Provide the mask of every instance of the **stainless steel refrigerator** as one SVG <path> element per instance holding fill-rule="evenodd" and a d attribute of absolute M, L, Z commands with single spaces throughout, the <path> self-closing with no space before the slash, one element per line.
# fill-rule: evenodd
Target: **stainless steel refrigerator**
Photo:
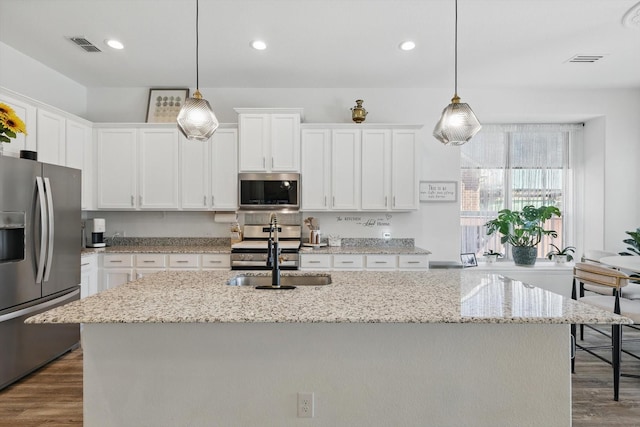
<path fill-rule="evenodd" d="M 25 318 L 80 298 L 80 294 L 81 170 L 41 163 L 31 160 L 0 156 L 0 390 L 78 345 L 80 338 L 80 325 L 24 325 Z"/>

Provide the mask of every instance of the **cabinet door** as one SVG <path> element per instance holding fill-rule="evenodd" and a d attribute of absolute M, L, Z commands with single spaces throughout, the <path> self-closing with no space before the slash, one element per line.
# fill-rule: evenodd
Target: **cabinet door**
<path fill-rule="evenodd" d="M 238 210 L 238 204 L 238 138 L 236 129 L 218 129 L 210 141 L 211 161 L 211 207 L 215 210 Z"/>
<path fill-rule="evenodd" d="M 81 258 L 81 299 L 98 293 L 98 270 L 97 255 L 89 255 Z"/>
<path fill-rule="evenodd" d="M 65 162 L 66 166 L 82 170 L 82 197 L 81 208 L 86 210 L 90 208 L 93 195 L 92 187 L 93 183 L 93 162 L 88 162 L 92 157 L 92 131 L 90 127 L 81 123 L 67 119 L 66 122 L 66 158 Z"/>
<path fill-rule="evenodd" d="M 133 268 L 126 268 L 122 269 L 116 268 L 112 268 L 108 269 L 103 269 L 103 291 L 109 289 L 116 287 L 129 282 L 134 279 L 133 272 Z"/>
<path fill-rule="evenodd" d="M 19 117 L 26 125 L 27 134 L 18 133 L 11 141 L 11 143 L 3 143 L 5 155 L 9 154 L 15 157 L 19 157 L 20 150 L 24 150 L 37 151 L 37 109 L 35 106 L 23 101 L 0 94 L 0 102 L 5 103 L 11 107 Z"/>
<path fill-rule="evenodd" d="M 263 171 L 267 171 L 266 154 L 267 141 L 270 134 L 270 118 L 268 114 L 239 114 L 239 144 L 240 150 L 239 154 L 240 160 L 240 172 Z"/>
<path fill-rule="evenodd" d="M 209 151 L 212 139 L 205 141 L 187 140 L 184 136 L 180 135 L 181 155 L 181 208 L 188 209 L 206 210 L 209 205 L 208 196 L 210 192 L 209 187 L 210 174 L 209 159 Z M 214 139 L 220 130 L 219 128 L 213 137 Z"/>
<path fill-rule="evenodd" d="M 299 172 L 300 168 L 300 115 L 296 114 L 271 114 L 270 150 L 271 156 L 269 162 L 268 169 L 275 172 Z"/>
<path fill-rule="evenodd" d="M 363 130 L 362 135 L 362 152 L 361 157 L 362 163 L 361 186 L 361 206 L 363 210 L 374 210 L 383 211 L 389 209 L 390 175 L 390 151 L 391 131 L 382 129 L 380 130 Z"/>
<path fill-rule="evenodd" d="M 97 129 L 97 167 L 98 171 L 97 204 L 98 209 L 134 209 L 136 205 L 136 165 L 137 161 L 136 148 L 137 133 L 136 129 Z"/>
<path fill-rule="evenodd" d="M 301 199 L 303 211 L 308 211 L 327 210 L 329 207 L 328 202 L 331 192 L 330 186 L 331 162 L 331 146 L 330 142 L 331 134 L 330 130 L 326 129 L 305 129 L 302 133 L 301 149 L 302 153 L 301 169 L 302 189 Z"/>
<path fill-rule="evenodd" d="M 332 186 L 331 184 L 332 194 L 331 205 L 333 210 L 348 210 L 350 211 L 359 209 L 360 168 L 360 153 L 361 137 L 360 130 L 347 129 L 343 130 L 333 130 L 332 135 L 332 146 L 331 150 L 332 158 Z"/>
<path fill-rule="evenodd" d="M 178 133 L 177 129 L 141 129 L 139 137 L 139 207 L 143 209 L 178 209 L 179 170 L 179 156 Z"/>
<path fill-rule="evenodd" d="M 392 162 L 391 190 L 392 194 L 391 208 L 395 210 L 418 210 L 419 186 L 417 172 L 417 148 L 415 131 L 395 130 L 392 137 L 392 152 L 391 156 Z"/>
<path fill-rule="evenodd" d="M 38 160 L 42 162 L 65 166 L 65 139 L 66 129 L 65 118 L 57 114 L 42 109 L 38 109 L 37 116 L 37 126 L 38 138 L 37 142 Z"/>

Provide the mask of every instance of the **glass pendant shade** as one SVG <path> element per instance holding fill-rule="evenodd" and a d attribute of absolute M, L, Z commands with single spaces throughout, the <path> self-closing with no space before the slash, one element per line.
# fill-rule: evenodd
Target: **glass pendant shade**
<path fill-rule="evenodd" d="M 445 145 L 459 146 L 467 142 L 481 130 L 481 125 L 474 113 L 468 104 L 460 102 L 460 98 L 455 95 L 451 103 L 443 110 L 442 115 L 435 127 L 433 132 L 433 136 Z"/>
<path fill-rule="evenodd" d="M 196 90 L 193 97 L 187 98 L 178 114 L 177 119 L 178 127 L 188 140 L 206 141 L 210 138 L 218 127 L 219 123 L 208 101 L 202 98 L 200 92 Z"/>

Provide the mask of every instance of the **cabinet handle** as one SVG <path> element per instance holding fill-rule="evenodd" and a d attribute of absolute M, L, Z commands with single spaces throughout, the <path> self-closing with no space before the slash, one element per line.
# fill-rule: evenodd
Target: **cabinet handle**
<path fill-rule="evenodd" d="M 388 207 L 388 196 L 385 196 L 385 204 L 384 202 L 385 207 Z"/>
<path fill-rule="evenodd" d="M 180 263 L 188 263 L 188 261 L 186 260 L 178 260 L 175 262 Z"/>
<path fill-rule="evenodd" d="M 218 264 L 222 262 L 223 261 L 217 260 L 211 260 L 208 262 Z"/>
<path fill-rule="evenodd" d="M 411 264 L 418 264 L 421 262 L 417 261 L 409 261 L 406 263 Z"/>
<path fill-rule="evenodd" d="M 353 261 L 340 261 L 340 263 L 345 264 L 352 264 L 355 262 Z"/>
<path fill-rule="evenodd" d="M 151 260 L 144 260 L 143 263 L 155 263 L 155 261 Z"/>
<path fill-rule="evenodd" d="M 393 207 L 396 207 L 396 198 L 397 197 L 393 196 Z"/>
<path fill-rule="evenodd" d="M 207 207 L 206 206 L 207 202 L 206 201 L 206 195 L 203 195 L 203 206 Z"/>
<path fill-rule="evenodd" d="M 375 261 L 375 264 L 385 264 L 388 262 L 384 261 Z"/>
<path fill-rule="evenodd" d="M 214 195 L 211 195 L 211 205 L 214 206 L 215 206 L 215 199 Z"/>
<path fill-rule="evenodd" d="M 320 263 L 320 261 L 314 260 L 310 260 L 312 261 L 307 261 L 311 264 L 315 264 Z"/>
<path fill-rule="evenodd" d="M 274 159 L 275 158 L 271 157 L 271 167 L 273 170 L 274 166 Z"/>
<path fill-rule="evenodd" d="M 139 205 L 142 206 L 143 202 L 143 196 L 141 195 L 139 195 Z"/>
<path fill-rule="evenodd" d="M 131 197 L 131 200 L 130 200 L 132 208 L 134 205 L 134 197 L 133 195 L 129 196 Z"/>
<path fill-rule="evenodd" d="M 266 168 L 266 159 L 263 155 L 263 169 Z"/>
<path fill-rule="evenodd" d="M 332 207 L 335 207 L 335 196 L 332 196 Z"/>
<path fill-rule="evenodd" d="M 89 262 L 85 263 L 81 263 L 81 266 L 86 266 L 90 264 Z"/>
<path fill-rule="evenodd" d="M 324 199 L 324 205 L 326 208 L 327 204 L 327 197 L 325 194 Z"/>
<path fill-rule="evenodd" d="M 113 263 L 120 263 L 123 261 L 121 260 L 111 260 L 108 262 Z"/>

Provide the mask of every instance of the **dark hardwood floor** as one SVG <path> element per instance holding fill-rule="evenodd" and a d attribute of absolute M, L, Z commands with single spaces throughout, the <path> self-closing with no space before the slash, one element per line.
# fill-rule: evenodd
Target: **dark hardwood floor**
<path fill-rule="evenodd" d="M 0 392 L 0 427 L 81 426 L 83 422 L 82 405 L 82 349 L 77 349 L 65 355 L 15 384 Z M 640 379 L 622 377 L 619 402 L 613 401 L 612 372 L 610 367 L 596 358 L 583 352 L 576 354 L 576 372 L 573 376 L 573 427 L 640 427 Z M 624 354 L 623 359 L 623 371 L 640 375 L 640 362 Z M 604 342 L 605 338 L 592 332 L 584 339 L 591 343 Z M 640 340 L 640 332 L 624 328 L 624 338 L 635 338 Z M 630 348 L 640 354 L 640 342 L 624 344 L 626 348 Z"/>

